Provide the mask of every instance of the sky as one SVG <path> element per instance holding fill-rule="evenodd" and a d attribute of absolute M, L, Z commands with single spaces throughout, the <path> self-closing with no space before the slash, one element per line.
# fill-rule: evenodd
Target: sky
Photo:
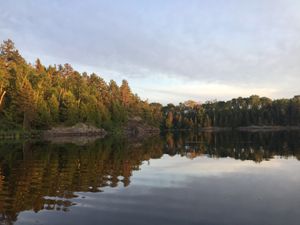
<path fill-rule="evenodd" d="M 245 97 L 255 94 L 272 98 L 289 98 L 300 93 L 300 0 L 137 0 L 26 0 L 0 0 L 0 41 L 11 38 L 26 60 L 33 64 L 38 57 L 45 65 L 70 63 L 79 72 L 95 72 L 107 81 L 114 79 L 120 84 L 122 79 L 128 80 L 133 92 L 137 93 L 141 98 L 166 104 L 170 102 L 177 103 L 190 99 L 201 102 L 208 100 L 226 100 L 240 96 Z"/>

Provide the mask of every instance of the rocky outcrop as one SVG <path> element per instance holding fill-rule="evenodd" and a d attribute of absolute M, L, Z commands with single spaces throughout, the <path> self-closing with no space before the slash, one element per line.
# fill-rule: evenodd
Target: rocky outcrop
<path fill-rule="evenodd" d="M 146 123 L 139 117 L 135 117 L 129 119 L 125 127 L 124 126 L 124 131 L 125 135 L 135 137 L 147 137 L 158 134 L 160 133 L 160 129 L 156 127 L 150 125 Z"/>
<path fill-rule="evenodd" d="M 43 134 L 44 137 L 66 137 L 85 136 L 104 136 L 108 133 L 103 129 L 101 128 L 97 128 L 93 126 L 82 123 L 79 123 L 75 125 L 70 127 L 55 127 L 50 130 L 44 131 Z"/>
<path fill-rule="evenodd" d="M 78 146 L 84 146 L 93 143 L 99 139 L 103 139 L 105 137 L 103 136 L 45 136 L 42 139 L 43 141 L 47 141 L 51 143 L 52 144 L 74 144 Z"/>

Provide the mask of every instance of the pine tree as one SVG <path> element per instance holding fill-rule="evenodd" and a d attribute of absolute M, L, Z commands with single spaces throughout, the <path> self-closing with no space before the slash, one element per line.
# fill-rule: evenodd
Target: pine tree
<path fill-rule="evenodd" d="M 123 79 L 122 84 L 120 87 L 120 92 L 122 104 L 126 107 L 130 107 L 129 106 L 131 102 L 132 94 L 127 81 Z"/>
<path fill-rule="evenodd" d="M 23 115 L 23 129 L 27 130 L 31 128 L 31 122 L 35 119 L 36 113 L 36 102 L 33 89 L 32 88 L 30 82 L 26 79 L 24 79 L 23 84 L 20 90 L 18 91 L 17 96 L 17 103 L 16 103 L 19 109 L 19 110 Z"/>

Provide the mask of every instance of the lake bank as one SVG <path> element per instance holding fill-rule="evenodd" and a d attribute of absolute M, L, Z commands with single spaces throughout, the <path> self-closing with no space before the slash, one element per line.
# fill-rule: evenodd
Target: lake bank
<path fill-rule="evenodd" d="M 97 127 L 82 123 L 78 123 L 78 124 L 68 127 L 64 126 L 54 127 L 49 130 L 42 131 L 43 138 L 44 137 L 67 137 L 86 136 L 103 136 L 107 135 L 107 131 L 102 128 L 97 128 Z"/>
<path fill-rule="evenodd" d="M 102 128 L 97 128 L 93 126 L 81 123 L 75 125 L 70 127 L 61 126 L 52 128 L 49 130 L 34 130 L 28 131 L 18 130 L 4 131 L 0 131 L 0 140 L 7 140 L 30 139 L 38 139 L 47 140 L 52 139 L 89 138 L 103 138 L 107 135 L 114 135 L 116 134 L 131 138 L 146 138 L 151 136 L 160 134 L 161 130 L 158 128 L 147 124 L 142 121 L 134 119 L 130 119 L 127 124 L 122 127 L 116 129 L 111 131 L 107 131 Z M 238 127 L 234 128 L 230 127 L 208 127 L 198 128 L 197 130 L 187 129 L 169 129 L 163 131 L 170 132 L 190 132 L 194 131 L 201 132 L 226 132 L 230 131 L 253 132 L 265 132 L 288 131 L 295 131 L 300 130 L 300 126 L 247 126 L 243 127 Z"/>
<path fill-rule="evenodd" d="M 27 131 L 19 130 L 8 130 L 6 131 L 0 131 L 0 140 L 11 140 L 28 139 L 34 139 L 38 138 L 38 139 L 42 137 L 42 131 L 38 130 Z"/>
<path fill-rule="evenodd" d="M 48 130 L 31 130 L 27 131 L 21 130 L 14 130 L 0 131 L 0 140 L 4 140 L 9 139 L 13 140 L 24 139 L 37 139 L 48 140 L 52 139 L 89 138 L 104 138 L 107 134 L 114 135 L 123 135 L 129 137 L 144 138 L 155 135 L 160 133 L 160 129 L 154 126 L 150 125 L 146 123 L 142 120 L 138 118 L 132 118 L 124 125 L 108 131 L 102 128 L 98 128 L 94 126 L 88 124 L 82 123 L 78 123 L 72 126 L 66 126 L 62 125 L 54 127 Z"/>
<path fill-rule="evenodd" d="M 234 127 L 201 127 L 196 130 L 188 129 L 168 129 L 167 131 L 175 132 L 188 131 L 208 132 L 214 132 L 233 131 L 252 132 L 264 132 L 271 131 L 269 132 L 276 131 L 287 131 L 300 130 L 300 126 L 261 126 L 251 125 L 253 126 Z"/>
<path fill-rule="evenodd" d="M 241 127 L 235 128 L 239 131 L 258 132 L 261 131 L 261 132 L 274 131 L 285 131 L 296 130 L 300 130 L 300 126 L 248 126 L 244 127 Z"/>

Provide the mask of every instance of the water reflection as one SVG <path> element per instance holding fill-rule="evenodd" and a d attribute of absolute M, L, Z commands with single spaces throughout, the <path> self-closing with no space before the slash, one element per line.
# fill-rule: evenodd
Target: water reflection
<path fill-rule="evenodd" d="M 77 203 L 72 199 L 85 198 L 90 193 L 109 191 L 107 188 L 126 187 L 130 184 L 133 172 L 140 170 L 144 162 L 153 159 L 158 159 L 165 155 L 183 157 L 188 160 L 202 156 L 216 158 L 228 157 L 240 160 L 252 160 L 258 163 L 278 156 L 285 157 L 293 156 L 300 160 L 300 134 L 296 132 L 256 133 L 239 133 L 223 132 L 221 133 L 206 133 L 196 134 L 190 133 L 168 134 L 162 137 L 151 138 L 143 141 L 132 142 L 128 140 L 117 138 L 110 138 L 87 143 L 83 145 L 42 142 L 10 143 L 1 143 L 0 148 L 0 207 L 2 223 L 11 224 L 18 220 L 19 212 L 30 210 L 37 212 L 48 210 L 67 212 Z M 171 169 L 179 165 L 181 158 L 177 163 L 175 157 Z M 179 170 L 174 168 L 173 173 L 179 174 Z M 220 163 L 216 163 L 215 167 L 220 167 Z M 189 169 L 184 167 L 181 171 L 186 171 Z M 84 196 L 79 193 L 86 193 Z"/>
<path fill-rule="evenodd" d="M 285 157 L 294 156 L 298 159 L 300 159 L 300 132 L 263 132 L 259 133 L 243 132 L 220 132 L 212 133 L 208 132 L 199 134 L 191 133 L 179 133 L 175 134 L 171 133 L 166 134 L 166 141 L 165 152 L 170 155 L 180 154 L 192 158 L 205 154 L 209 157 L 217 158 L 228 157 L 241 160 L 252 160 L 256 162 L 260 162 L 264 160 L 269 160 L 275 156 L 275 155 Z"/>
<path fill-rule="evenodd" d="M 130 183 L 130 178 L 133 170 L 138 170 L 142 161 L 162 156 L 161 142 L 149 140 L 142 145 L 136 144 L 130 144 L 121 139 L 110 139 L 105 141 L 100 140 L 89 145 L 81 146 L 70 144 L 56 145 L 58 144 L 40 143 L 6 144 L 1 144 L 0 157 L 0 190 L 1 194 L 0 199 L 0 210 L 2 214 L 2 220 L 11 221 L 16 221 L 18 212 L 31 209 L 36 212 L 43 209 L 50 210 L 62 210 L 67 211 L 69 206 L 73 204 L 68 200 L 77 196 L 73 192 L 101 192 L 101 188 L 106 186 L 115 187 L 119 184 L 127 187 Z"/>

